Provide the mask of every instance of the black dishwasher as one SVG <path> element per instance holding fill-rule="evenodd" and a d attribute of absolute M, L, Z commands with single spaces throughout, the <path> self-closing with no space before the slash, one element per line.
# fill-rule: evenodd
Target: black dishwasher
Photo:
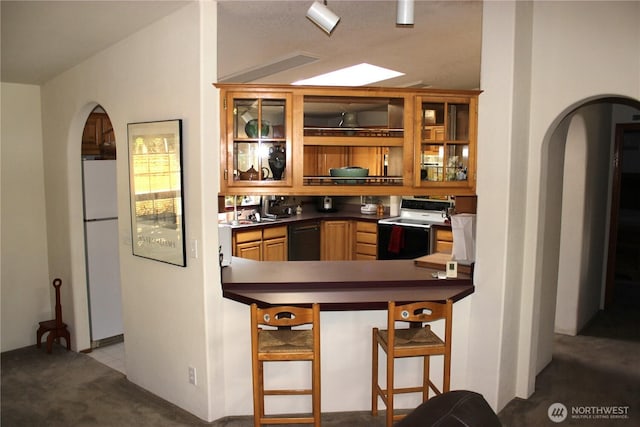
<path fill-rule="evenodd" d="M 320 221 L 306 221 L 288 225 L 288 261 L 311 261 L 320 260 Z"/>

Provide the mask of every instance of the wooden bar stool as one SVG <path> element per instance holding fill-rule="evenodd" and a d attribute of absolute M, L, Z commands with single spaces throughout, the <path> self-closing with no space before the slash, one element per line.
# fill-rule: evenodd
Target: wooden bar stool
<path fill-rule="evenodd" d="M 256 304 L 251 304 L 251 336 L 252 358 L 254 414 L 254 423 L 256 427 L 266 424 L 286 424 L 299 423 L 320 425 L 320 351 L 319 304 L 313 304 L 311 308 L 305 308 L 289 306 L 280 306 L 268 308 L 258 308 Z M 295 360 L 311 361 L 312 367 L 312 389 L 264 389 L 264 361 L 293 361 Z M 312 416 L 296 416 L 292 417 L 276 416 L 265 416 L 265 395 L 312 395 Z M 302 329 L 292 329 L 301 325 L 311 325 L 311 330 L 307 327 Z"/>
<path fill-rule="evenodd" d="M 57 278 L 52 282 L 56 292 L 55 319 L 46 321 L 39 322 L 39 327 L 37 330 L 37 347 L 41 348 L 41 341 L 43 334 L 48 332 L 47 341 L 47 353 L 51 353 L 54 340 L 59 343 L 61 337 L 65 338 L 67 350 L 70 350 L 70 334 L 65 323 L 62 322 L 62 314 L 60 296 L 61 279 Z"/>
<path fill-rule="evenodd" d="M 422 402 L 428 400 L 430 388 L 436 395 L 450 390 L 451 337 L 452 325 L 452 300 L 448 300 L 444 303 L 432 302 L 417 302 L 396 306 L 395 302 L 388 302 L 388 312 L 387 329 L 373 328 L 372 393 L 372 413 L 375 417 L 378 413 L 378 396 L 387 407 L 386 420 L 386 427 L 392 427 L 393 421 L 403 418 L 403 414 L 394 414 L 394 395 L 402 393 L 422 393 Z M 394 388 L 394 364 L 395 358 L 417 357 L 423 357 L 423 377 L 422 386 Z M 443 383 L 441 390 L 432 382 L 429 376 L 429 360 L 432 355 L 444 355 Z M 387 354 L 386 372 L 386 389 L 381 388 L 378 379 L 378 345 Z M 445 322 L 444 340 L 432 332 L 429 323 L 443 318 Z M 410 327 L 396 328 L 396 322 L 408 323 Z"/>

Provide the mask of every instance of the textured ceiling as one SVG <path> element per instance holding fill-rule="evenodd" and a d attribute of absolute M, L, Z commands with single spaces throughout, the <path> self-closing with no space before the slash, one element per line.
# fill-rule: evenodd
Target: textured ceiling
<path fill-rule="evenodd" d="M 425 86 L 470 89 L 479 88 L 480 72 L 481 24 L 482 3 L 478 1 L 415 1 L 415 25 L 403 28 L 395 26 L 396 0 L 363 1 L 343 0 L 328 0 L 328 7 L 340 16 L 341 21 L 329 37 L 304 16 L 313 0 L 267 1 L 219 0 L 218 5 L 218 62 L 220 80 L 233 81 L 233 76 L 300 54 L 316 57 L 317 61 L 254 80 L 258 83 L 286 83 L 361 62 L 367 62 L 405 72 L 405 76 L 378 83 L 382 86 Z M 184 1 L 139 0 L 135 1 L 13 1 L 1 0 L 1 59 L 2 81 L 35 84 L 40 84 L 185 5 Z"/>
<path fill-rule="evenodd" d="M 405 76 L 374 84 L 385 86 L 425 85 L 434 87 L 471 89 L 479 88 L 480 66 L 482 2 L 476 1 L 415 1 L 414 27 L 399 27 L 395 25 L 396 0 L 363 1 L 329 0 L 328 7 L 342 18 L 330 37 L 304 16 L 313 0 L 291 1 L 220 1 L 218 14 L 219 78 L 232 80 L 233 75 L 300 53 L 320 58 L 316 62 L 259 79 L 258 83 L 286 83 L 362 62 L 366 62 L 404 72 Z"/>

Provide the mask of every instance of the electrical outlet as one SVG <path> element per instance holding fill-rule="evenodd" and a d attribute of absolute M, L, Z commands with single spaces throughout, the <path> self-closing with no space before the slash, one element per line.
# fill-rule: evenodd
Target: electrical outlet
<path fill-rule="evenodd" d="M 195 386 L 197 384 L 196 369 L 193 367 L 189 367 L 188 369 L 189 383 Z"/>

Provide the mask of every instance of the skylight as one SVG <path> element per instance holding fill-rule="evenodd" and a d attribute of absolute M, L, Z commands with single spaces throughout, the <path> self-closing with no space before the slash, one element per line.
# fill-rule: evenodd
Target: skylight
<path fill-rule="evenodd" d="M 356 65 L 333 71 L 328 73 L 305 79 L 294 82 L 293 85 L 308 85 L 331 86 L 361 86 L 404 75 L 404 73 L 365 63 Z"/>

